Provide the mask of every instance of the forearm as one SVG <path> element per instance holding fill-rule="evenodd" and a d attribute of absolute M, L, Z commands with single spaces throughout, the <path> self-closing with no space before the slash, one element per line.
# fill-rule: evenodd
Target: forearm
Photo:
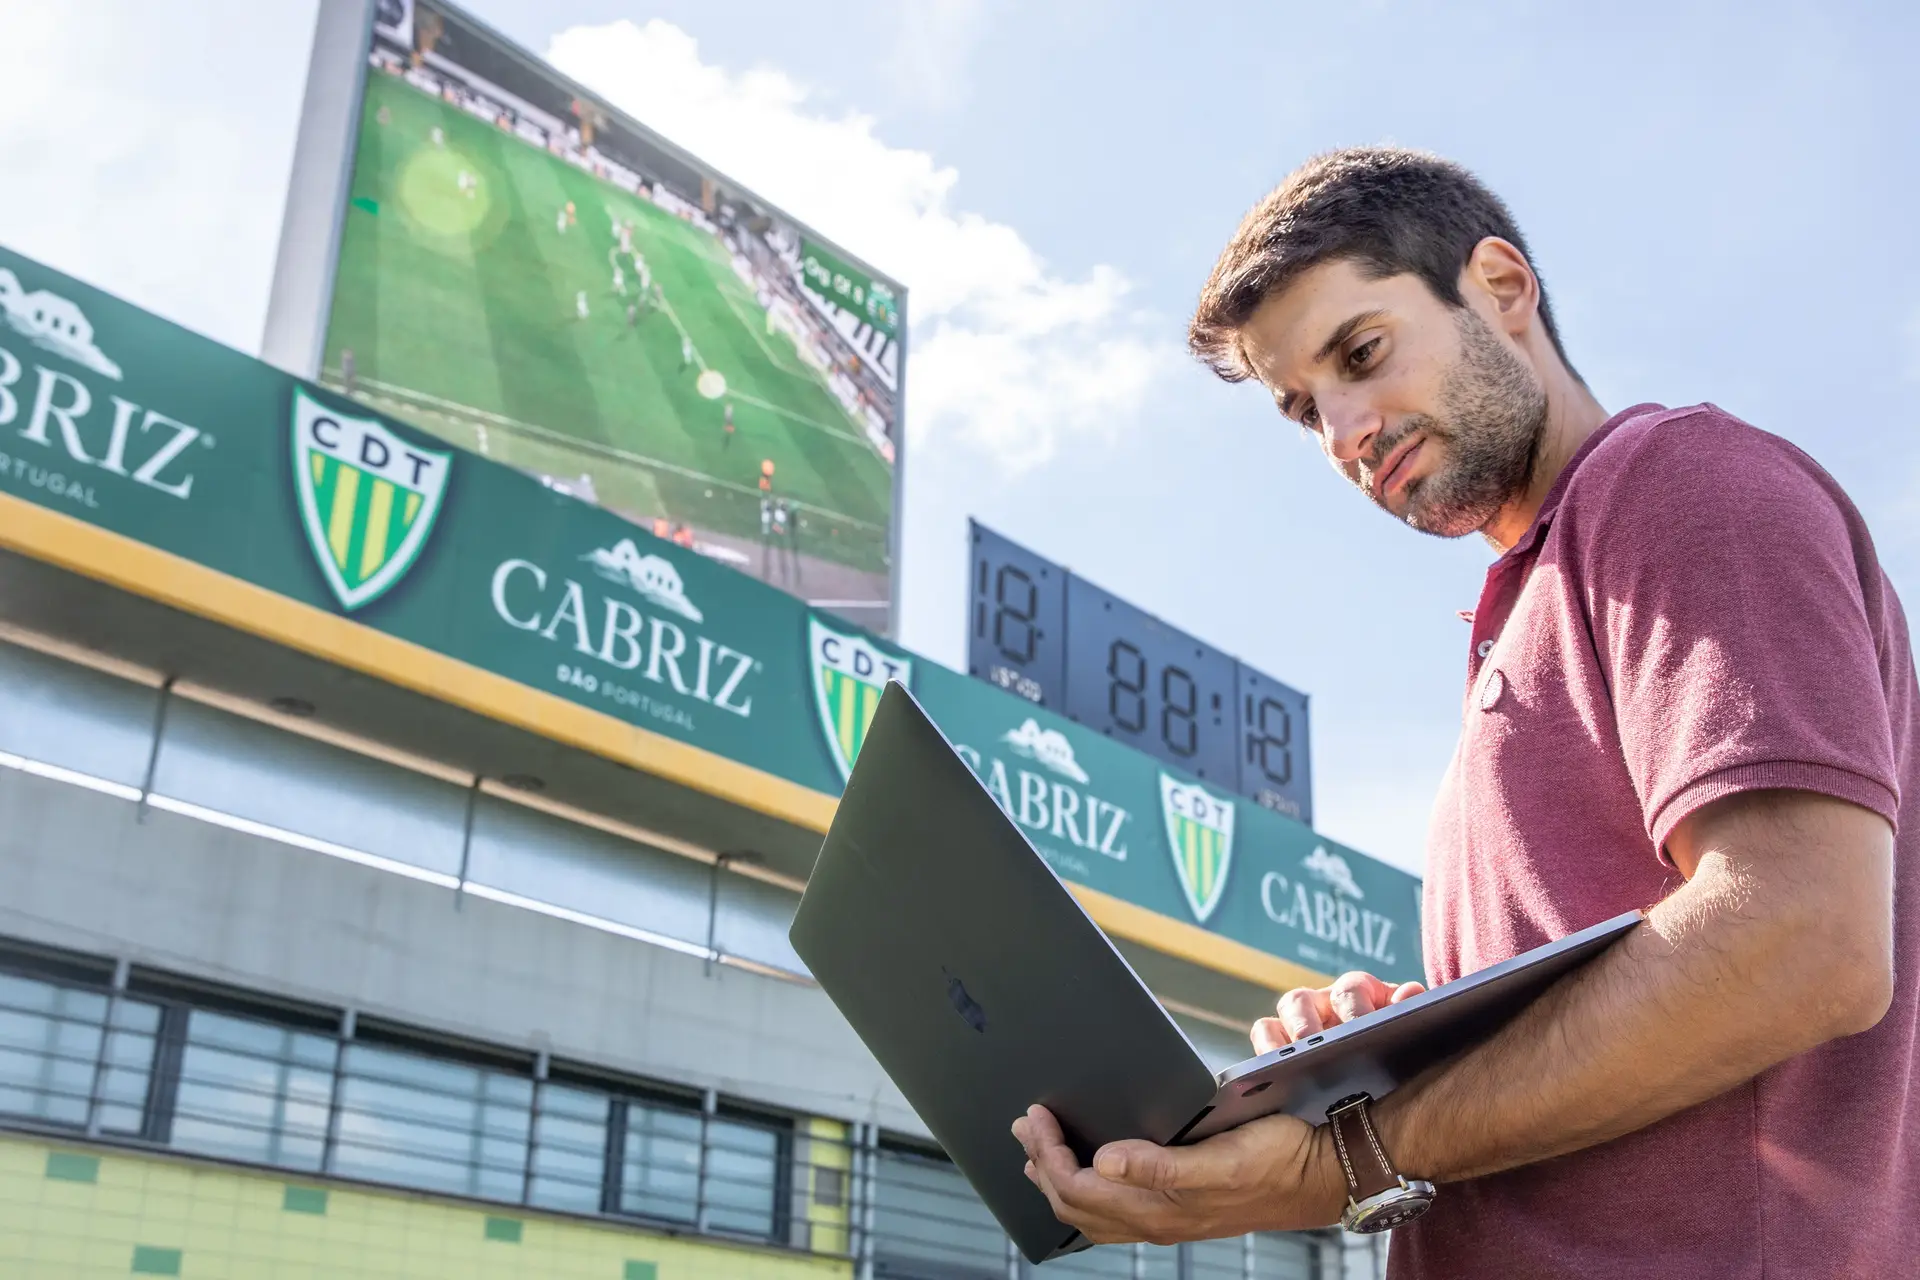
<path fill-rule="evenodd" d="M 1388 1149 L 1408 1175 L 1447 1181 L 1484 1175 L 1584 1148 L 1626 1134 L 1719 1094 L 1798 1052 L 1875 1022 L 1874 929 L 1832 928 L 1816 909 L 1794 907 L 1791 885 L 1765 885 L 1734 860 L 1713 852 L 1702 860 L 1693 879 L 1649 914 L 1649 921 L 1591 964 L 1557 985 L 1496 1038 L 1391 1095 L 1375 1110 Z"/>

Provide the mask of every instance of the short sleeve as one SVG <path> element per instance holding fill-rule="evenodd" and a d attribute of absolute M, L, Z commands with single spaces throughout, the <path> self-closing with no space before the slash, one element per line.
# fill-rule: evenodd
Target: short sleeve
<path fill-rule="evenodd" d="M 1878 607 L 1880 571 L 1863 523 L 1838 486 L 1805 455 L 1784 441 L 1709 409 L 1649 424 L 1625 423 L 1584 462 L 1575 482 L 1583 493 L 1574 537 L 1577 565 L 1600 665 L 1612 698 L 1620 741 L 1649 835 L 1664 858 L 1667 838 L 1683 818 L 1709 802 L 1747 790 L 1796 789 L 1836 796 L 1897 821 L 1898 778 L 1888 700 L 1870 607 Z"/>

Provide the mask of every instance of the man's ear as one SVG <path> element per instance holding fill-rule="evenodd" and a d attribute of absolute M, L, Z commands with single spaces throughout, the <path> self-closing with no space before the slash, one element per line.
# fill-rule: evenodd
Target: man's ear
<path fill-rule="evenodd" d="M 1462 272 L 1461 284 L 1463 295 L 1472 300 L 1477 294 L 1484 307 L 1491 310 L 1500 328 L 1516 339 L 1534 323 L 1539 303 L 1539 283 L 1523 253 L 1511 243 L 1499 237 L 1486 237 L 1476 245 Z"/>

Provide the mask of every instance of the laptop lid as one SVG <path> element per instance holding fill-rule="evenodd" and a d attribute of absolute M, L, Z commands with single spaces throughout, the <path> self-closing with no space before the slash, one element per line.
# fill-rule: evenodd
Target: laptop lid
<path fill-rule="evenodd" d="M 888 683 L 789 933 L 795 951 L 1024 1254 L 1037 1262 L 1075 1244 L 1078 1233 L 1058 1222 L 1043 1194 L 1024 1175 L 1025 1154 L 1008 1130 L 1035 1101 L 1052 1108 L 1083 1163 L 1104 1143 L 1130 1137 L 1170 1142 L 1214 1100 L 1216 1075 L 902 685 Z"/>

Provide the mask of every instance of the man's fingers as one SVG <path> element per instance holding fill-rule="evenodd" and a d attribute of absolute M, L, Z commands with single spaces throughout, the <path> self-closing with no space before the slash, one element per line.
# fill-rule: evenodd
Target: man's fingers
<path fill-rule="evenodd" d="M 1386 1003 L 1390 993 L 1385 984 L 1370 974 L 1358 971 L 1352 971 L 1340 976 L 1329 989 L 1329 1003 L 1337 1019 L 1342 1022 L 1351 1021 L 1369 1014 Z"/>
<path fill-rule="evenodd" d="M 1276 1017 L 1258 1019 L 1252 1026 L 1250 1035 L 1255 1055 L 1263 1054 L 1291 1043 L 1291 1039 L 1283 1023 Z"/>
<path fill-rule="evenodd" d="M 1397 1004 L 1416 995 L 1422 994 L 1427 990 L 1422 983 L 1410 981 L 1395 987 L 1390 997 L 1389 1003 Z"/>
<path fill-rule="evenodd" d="M 1335 1020 L 1326 989 L 1297 988 L 1281 996 L 1276 1005 L 1276 1013 L 1290 1039 L 1295 1041 L 1318 1033 Z"/>

